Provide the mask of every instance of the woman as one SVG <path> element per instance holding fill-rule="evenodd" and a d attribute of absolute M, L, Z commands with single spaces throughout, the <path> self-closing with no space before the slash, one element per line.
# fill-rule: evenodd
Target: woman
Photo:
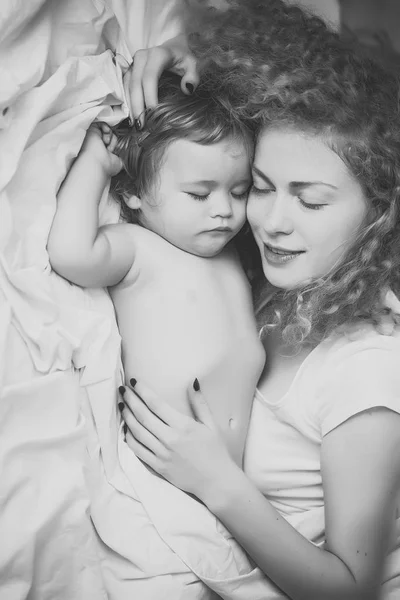
<path fill-rule="evenodd" d="M 210 85 L 229 85 L 237 102 L 236 111 L 257 126 L 257 140 L 247 215 L 259 253 L 261 274 L 254 283 L 259 318 L 268 360 L 256 391 L 243 472 L 234 464 L 215 427 L 199 382 L 188 388 L 195 418 L 180 415 L 139 382 L 132 381 L 133 391 L 125 392 L 123 416 L 128 428 L 127 443 L 139 458 L 172 483 L 197 497 L 217 516 L 268 577 L 282 590 L 281 597 L 299 600 L 388 599 L 398 597 L 400 586 L 399 532 L 400 430 L 400 332 L 396 326 L 392 332 L 381 329 L 387 313 L 386 299 L 399 294 L 400 218 L 400 127 L 398 123 L 399 79 L 342 46 L 335 36 L 327 32 L 299 50 L 311 21 L 294 9 L 284 8 L 280 2 L 271 2 L 276 29 L 285 23 L 286 53 L 277 54 L 271 28 L 257 2 L 238 3 L 208 26 L 203 56 L 214 54 L 214 72 L 209 64 Z M 230 63 L 226 78 L 220 76 Z"/>

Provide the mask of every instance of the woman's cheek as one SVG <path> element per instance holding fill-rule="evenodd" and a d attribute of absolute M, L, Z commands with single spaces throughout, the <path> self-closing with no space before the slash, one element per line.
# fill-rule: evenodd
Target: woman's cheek
<path fill-rule="evenodd" d="M 261 227 L 262 219 L 261 215 L 261 211 L 256 211 L 255 207 L 253 202 L 252 204 L 250 199 L 247 206 L 247 219 L 254 234 Z"/>

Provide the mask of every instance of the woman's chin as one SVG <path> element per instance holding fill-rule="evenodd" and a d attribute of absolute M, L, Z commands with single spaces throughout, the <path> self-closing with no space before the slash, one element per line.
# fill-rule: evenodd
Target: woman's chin
<path fill-rule="evenodd" d="M 270 284 L 275 288 L 288 291 L 297 289 L 303 287 L 306 281 L 291 273 L 279 271 L 269 266 L 264 264 L 263 266 L 263 270 L 265 277 Z"/>

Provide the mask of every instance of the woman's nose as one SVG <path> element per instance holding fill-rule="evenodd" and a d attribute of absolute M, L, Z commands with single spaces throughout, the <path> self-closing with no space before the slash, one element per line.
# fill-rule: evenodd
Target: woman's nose
<path fill-rule="evenodd" d="M 285 235 L 292 233 L 293 229 L 293 222 L 291 214 L 291 198 L 287 198 L 277 195 L 272 201 L 264 217 L 264 229 L 269 235 L 287 234 Z"/>
<path fill-rule="evenodd" d="M 231 198 L 228 194 L 224 194 L 216 194 L 212 200 L 210 207 L 210 214 L 212 218 L 216 217 L 227 218 L 231 217 L 233 213 L 232 208 Z"/>

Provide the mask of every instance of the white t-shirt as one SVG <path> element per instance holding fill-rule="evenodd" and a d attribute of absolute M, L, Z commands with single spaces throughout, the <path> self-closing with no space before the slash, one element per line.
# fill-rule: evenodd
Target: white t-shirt
<path fill-rule="evenodd" d="M 257 391 L 254 402 L 247 441 L 244 466 L 246 473 L 271 503 L 294 527 L 315 544 L 320 545 L 324 542 L 325 527 L 324 516 L 324 500 L 321 475 L 320 450 L 322 437 L 355 414 L 373 407 L 386 407 L 400 414 L 400 327 L 390 336 L 381 335 L 369 324 L 348 331 L 346 335 L 335 335 L 318 345 L 305 359 L 287 393 L 277 402 L 271 403 Z M 400 520 L 398 517 L 393 524 L 393 536 L 390 554 L 387 561 L 383 590 L 384 600 L 400 598 Z M 396 517 L 400 515 L 400 496 Z"/>

